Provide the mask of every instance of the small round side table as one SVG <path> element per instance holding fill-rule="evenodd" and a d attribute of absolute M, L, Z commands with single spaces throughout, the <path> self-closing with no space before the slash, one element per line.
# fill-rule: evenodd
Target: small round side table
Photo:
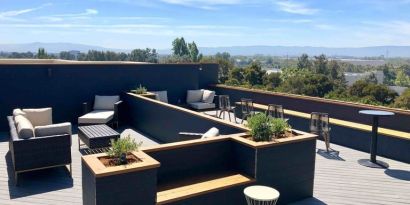
<path fill-rule="evenodd" d="M 244 192 L 246 200 L 248 205 L 275 205 L 279 199 L 280 193 L 276 190 L 270 187 L 264 186 L 254 185 L 256 186 L 251 186 L 244 189 Z"/>

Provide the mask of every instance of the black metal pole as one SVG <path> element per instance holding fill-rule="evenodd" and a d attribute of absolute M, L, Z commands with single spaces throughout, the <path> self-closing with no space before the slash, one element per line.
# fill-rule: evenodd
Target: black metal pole
<path fill-rule="evenodd" d="M 371 162 L 376 163 L 377 148 L 378 130 L 378 116 L 373 116 L 372 134 L 371 145 L 371 151 L 370 149 L 371 157 Z"/>

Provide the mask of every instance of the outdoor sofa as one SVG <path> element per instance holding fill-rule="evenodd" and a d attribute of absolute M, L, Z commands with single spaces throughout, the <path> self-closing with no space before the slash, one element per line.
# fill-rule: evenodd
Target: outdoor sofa
<path fill-rule="evenodd" d="M 187 92 L 187 96 L 186 101 L 189 107 L 194 109 L 197 110 L 207 110 L 214 109 L 216 106 L 214 102 L 215 95 L 215 91 L 205 90 L 207 89 L 203 89 L 199 90 L 188 90 Z"/>
<path fill-rule="evenodd" d="M 15 183 L 17 186 L 19 173 L 49 168 L 69 165 L 70 176 L 71 174 L 71 165 L 72 161 L 71 156 L 71 133 L 71 123 L 67 122 L 65 123 L 53 124 L 52 119 L 52 108 L 43 108 L 39 109 L 15 109 L 13 112 L 13 116 L 7 116 L 10 129 L 10 134 L 9 147 L 13 165 Z"/>

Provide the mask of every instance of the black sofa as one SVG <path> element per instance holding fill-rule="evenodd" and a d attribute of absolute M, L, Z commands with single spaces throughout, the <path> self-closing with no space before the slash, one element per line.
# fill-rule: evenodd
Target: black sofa
<path fill-rule="evenodd" d="M 35 137 L 27 139 L 19 139 L 15 123 L 15 122 L 12 116 L 7 116 L 10 128 L 10 136 L 9 145 L 10 153 L 12 158 L 14 174 L 15 184 L 17 185 L 19 173 L 55 167 L 69 165 L 70 176 L 71 174 L 72 163 L 71 154 L 71 136 L 68 134 L 47 136 L 43 137 Z"/>

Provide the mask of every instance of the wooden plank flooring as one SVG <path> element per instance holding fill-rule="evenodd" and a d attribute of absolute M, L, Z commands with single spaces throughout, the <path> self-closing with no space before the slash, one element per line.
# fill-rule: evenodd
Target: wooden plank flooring
<path fill-rule="evenodd" d="M 357 162 L 358 159 L 369 158 L 368 154 L 337 145 L 331 145 L 334 149 L 340 152 L 339 157 L 330 156 L 325 153 L 320 152 L 317 154 L 314 197 L 295 203 L 295 205 L 328 204 L 410 204 L 410 165 L 392 160 L 382 158 L 378 158 L 390 164 L 390 168 L 386 170 L 382 169 L 372 169 L 360 166 Z M 80 160 L 81 154 L 78 150 L 77 135 L 73 136 L 72 154 L 73 164 L 73 179 L 70 178 L 67 169 L 63 168 L 56 168 L 45 170 L 26 173 L 20 175 L 20 186 L 16 188 L 13 184 L 13 174 L 10 155 L 8 153 L 8 133 L 0 133 L 0 205 L 38 205 L 73 204 L 77 205 L 82 204 L 81 183 L 81 171 Z M 131 136 L 135 137 L 139 140 L 143 139 L 146 147 L 157 143 L 127 129 L 126 133 L 132 133 Z M 318 148 L 323 149 L 325 145 L 320 141 L 318 141 Z"/>

